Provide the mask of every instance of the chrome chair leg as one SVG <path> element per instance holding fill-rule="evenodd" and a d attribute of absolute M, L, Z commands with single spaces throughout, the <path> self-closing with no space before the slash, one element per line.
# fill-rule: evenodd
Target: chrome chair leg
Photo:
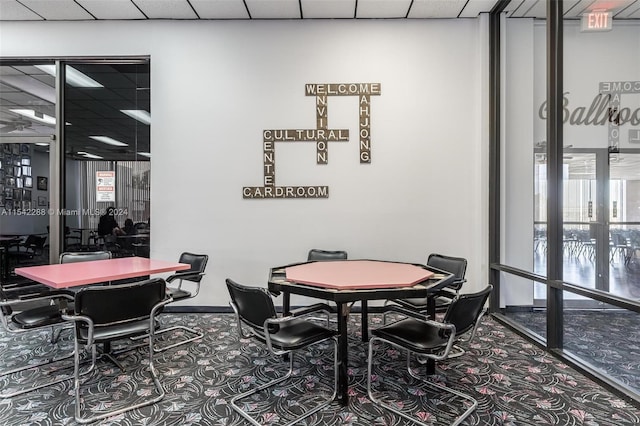
<path fill-rule="evenodd" d="M 93 423 L 93 422 L 118 415 L 135 409 L 154 404 L 162 400 L 166 394 L 164 388 L 160 382 L 153 360 L 153 336 L 148 343 L 149 357 L 149 363 L 148 367 L 153 383 L 158 394 L 155 398 L 150 399 L 118 409 L 96 415 L 89 417 L 82 417 L 82 401 L 80 393 L 80 376 L 92 371 L 96 368 L 96 361 L 98 356 L 95 342 L 91 348 L 92 363 L 87 372 L 79 373 L 79 357 L 75 357 L 74 385 L 75 403 L 75 421 L 81 424 Z M 76 354 L 78 353 L 79 345 L 76 339 Z M 109 355 L 110 360 L 119 365 L 119 363 Z"/>
<path fill-rule="evenodd" d="M 292 375 L 293 369 L 293 351 L 289 355 L 289 368 L 286 374 L 236 396 L 232 398 L 230 402 L 233 409 L 254 426 L 263 426 L 258 422 L 239 406 L 238 401 L 278 384 L 286 380 Z M 338 356 L 338 346 L 336 338 L 332 338 L 334 349 L 334 383 L 332 395 L 317 406 L 300 416 L 285 424 L 284 426 L 290 426 L 299 422 L 324 408 L 332 403 L 335 399 L 337 394 L 338 374 L 337 364 Z"/>
<path fill-rule="evenodd" d="M 374 403 L 402 417 L 415 423 L 427 426 L 427 423 L 423 423 L 419 419 L 415 418 L 391 405 L 384 402 L 374 395 L 372 387 L 372 374 L 374 342 L 377 341 L 384 342 L 401 349 L 404 349 L 384 339 L 377 337 L 372 337 L 369 342 L 369 352 L 367 372 L 367 392 L 370 400 Z M 411 376 L 419 380 L 425 385 L 459 397 L 464 400 L 471 404 L 450 426 L 458 426 L 477 408 L 478 404 L 477 400 L 470 396 L 461 392 L 443 385 L 426 380 L 422 377 L 415 375 L 410 368 L 410 352 L 407 357 L 407 368 Z"/>

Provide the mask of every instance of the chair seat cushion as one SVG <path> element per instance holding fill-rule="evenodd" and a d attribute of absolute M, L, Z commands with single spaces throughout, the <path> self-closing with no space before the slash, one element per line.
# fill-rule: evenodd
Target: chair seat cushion
<path fill-rule="evenodd" d="M 45 306 L 37 307 L 20 312 L 12 317 L 12 321 L 24 329 L 36 328 L 55 324 L 63 322 L 58 305 L 47 305 Z"/>
<path fill-rule="evenodd" d="M 377 337 L 384 339 L 418 353 L 431 353 L 438 349 L 443 348 L 448 343 L 448 336 L 441 333 L 441 329 L 430 325 L 422 321 L 411 318 L 407 318 L 377 329 L 372 330 L 372 334 Z"/>
<path fill-rule="evenodd" d="M 139 335 L 146 334 L 149 329 L 149 319 L 106 326 L 96 327 L 94 331 L 94 341 L 98 343 L 102 342 L 106 342 Z M 88 328 L 84 326 L 78 328 L 78 337 L 82 342 L 86 342 L 88 337 Z M 156 322 L 156 328 L 159 326 Z"/>
<path fill-rule="evenodd" d="M 310 321 L 299 319 L 292 319 L 292 320 L 280 323 L 277 331 L 270 334 L 272 346 L 282 350 L 295 350 L 306 346 L 332 337 L 337 334 L 337 331 L 325 328 Z"/>
<path fill-rule="evenodd" d="M 167 287 L 166 290 L 167 294 L 175 301 L 191 297 L 191 293 L 189 291 L 181 290 L 183 289 L 173 288 Z"/>

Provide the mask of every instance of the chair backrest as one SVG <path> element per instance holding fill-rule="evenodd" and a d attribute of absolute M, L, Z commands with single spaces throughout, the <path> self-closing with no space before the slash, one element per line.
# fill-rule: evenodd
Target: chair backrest
<path fill-rule="evenodd" d="M 198 273 L 203 274 L 205 270 L 208 260 L 208 255 L 185 252 L 180 255 L 179 263 L 185 263 L 190 265 L 190 268 L 187 270 L 179 271 L 179 274 Z M 202 274 L 198 276 L 194 276 L 191 278 L 183 278 L 186 280 L 196 282 L 200 282 L 202 278 Z"/>
<path fill-rule="evenodd" d="M 77 292 L 75 296 L 75 313 L 91 318 L 95 326 L 119 324 L 141 320 L 150 317 L 153 307 L 165 299 L 166 283 L 161 277 L 153 279 L 119 285 L 86 287 Z"/>
<path fill-rule="evenodd" d="M 35 239 L 34 246 L 38 248 L 43 248 L 46 242 L 47 237 L 45 236 L 36 236 Z"/>
<path fill-rule="evenodd" d="M 484 289 L 477 293 L 458 295 L 451 303 L 445 314 L 443 322 L 455 325 L 456 329 L 456 335 L 460 336 L 475 328 L 477 322 L 484 310 L 485 303 L 493 289 L 493 285 L 489 285 Z"/>
<path fill-rule="evenodd" d="M 108 251 L 93 251 L 89 252 L 64 252 L 60 254 L 59 262 L 62 264 L 65 263 L 72 263 L 88 261 L 100 260 L 111 259 L 113 255 Z"/>
<path fill-rule="evenodd" d="M 449 256 L 440 254 L 433 253 L 428 256 L 427 265 L 450 272 L 454 275 L 456 280 L 460 280 L 464 279 L 466 272 L 467 265 L 467 261 L 465 258 Z"/>
<path fill-rule="evenodd" d="M 454 275 L 455 279 L 453 283 L 448 287 L 458 290 L 462 287 L 465 277 L 467 265 L 467 261 L 465 258 L 449 256 L 435 253 L 429 255 L 427 262 L 427 265 L 449 272 Z"/>
<path fill-rule="evenodd" d="M 258 287 L 250 287 L 239 284 L 230 279 L 226 279 L 226 283 L 231 299 L 232 306 L 239 319 L 247 325 L 262 334 L 262 332 L 265 320 L 272 318 L 276 318 L 277 314 L 271 297 L 266 289 Z"/>
<path fill-rule="evenodd" d="M 149 225 L 147 223 L 143 222 L 138 222 L 134 224 L 134 229 L 137 230 L 147 230 L 149 229 Z"/>
<path fill-rule="evenodd" d="M 333 251 L 318 249 L 311 249 L 308 253 L 307 261 L 320 261 L 341 260 L 345 260 L 349 257 L 346 251 Z"/>

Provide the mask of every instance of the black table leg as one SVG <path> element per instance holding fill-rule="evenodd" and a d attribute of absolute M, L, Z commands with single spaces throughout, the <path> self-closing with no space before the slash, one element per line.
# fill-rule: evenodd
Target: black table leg
<path fill-rule="evenodd" d="M 366 300 L 361 300 L 361 327 L 362 341 L 364 342 L 368 342 L 369 338 L 368 337 L 368 301 Z"/>
<path fill-rule="evenodd" d="M 347 321 L 349 308 L 348 304 L 340 302 L 336 302 L 337 306 L 338 348 L 338 397 L 342 406 L 348 406 L 348 366 L 348 350 Z"/>
<path fill-rule="evenodd" d="M 282 301 L 283 309 L 283 315 L 286 316 L 290 315 L 290 293 L 286 292 L 283 292 L 283 303 Z"/>

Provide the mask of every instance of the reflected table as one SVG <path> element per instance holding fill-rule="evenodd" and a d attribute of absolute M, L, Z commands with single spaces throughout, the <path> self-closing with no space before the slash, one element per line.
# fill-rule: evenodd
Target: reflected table
<path fill-rule="evenodd" d="M 338 343 L 338 397 L 343 406 L 348 404 L 348 382 L 347 367 L 348 357 L 347 326 L 350 304 L 357 301 L 398 299 L 426 297 L 451 284 L 455 277 L 447 272 L 427 265 L 373 260 L 338 260 L 327 262 L 307 262 L 271 268 L 268 285 L 269 291 L 283 294 L 283 311 L 285 315 L 290 314 L 290 295 L 295 294 L 334 302 L 337 307 Z M 363 337 L 367 332 L 368 322 L 364 316 L 362 323 Z"/>
<path fill-rule="evenodd" d="M 0 236 L 0 251 L 2 270 L 1 274 L 3 279 L 9 278 L 9 268 L 10 270 L 9 261 L 9 247 L 20 242 L 20 238 L 15 236 Z"/>

